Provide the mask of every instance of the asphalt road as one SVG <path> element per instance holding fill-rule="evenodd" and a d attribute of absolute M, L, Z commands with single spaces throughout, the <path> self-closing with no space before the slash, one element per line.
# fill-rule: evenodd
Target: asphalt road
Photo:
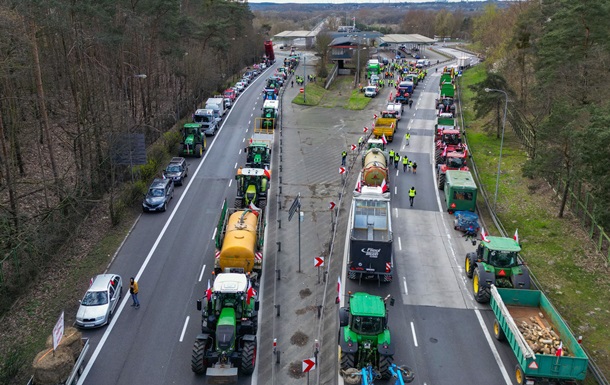
<path fill-rule="evenodd" d="M 425 82 L 417 86 L 413 108 L 406 107 L 394 141 L 387 146 L 417 162 L 417 175 L 403 172 L 401 163 L 391 174 L 392 212 L 394 260 L 395 266 L 394 281 L 390 284 L 350 281 L 343 276 L 345 291 L 362 291 L 381 296 L 392 295 L 396 300 L 395 306 L 389 308 L 389 323 L 392 334 L 392 342 L 396 344 L 395 362 L 412 368 L 416 374 L 414 384 L 440 385 L 469 384 L 516 384 L 513 374 L 517 362 L 509 346 L 494 340 L 492 330 L 494 317 L 488 306 L 476 303 L 473 298 L 471 284 L 463 272 L 463 260 L 467 252 L 475 250 L 472 244 L 464 241 L 462 234 L 453 229 L 453 217 L 447 213 L 442 191 L 437 191 L 433 155 L 434 148 L 435 100 L 438 96 L 439 75 L 432 67 Z M 407 192 L 413 185 L 417 191 L 414 206 L 410 208 Z M 386 89 L 382 100 L 375 102 L 380 108 L 385 102 L 389 93 Z M 410 143 L 407 147 L 404 136 L 408 129 L 411 134 Z M 462 52 L 451 50 L 451 55 L 462 56 Z M 433 62 L 438 58 L 429 52 Z"/>
<path fill-rule="evenodd" d="M 201 314 L 196 309 L 196 300 L 202 297 L 212 276 L 215 249 L 212 239 L 224 197 L 232 203 L 235 196 L 234 176 L 238 164 L 243 164 L 245 160 L 243 149 L 252 133 L 253 124 L 262 106 L 261 91 L 273 68 L 258 77 L 243 93 L 225 118 L 222 128 L 214 137 L 208 137 L 208 149 L 202 159 L 189 158 L 189 175 L 184 186 L 176 188 L 174 197 L 167 212 L 142 215 L 134 226 L 109 269 L 127 279 L 134 275 L 139 283 L 141 308 L 131 308 L 127 287 L 118 312 L 109 326 L 97 330 L 85 331 L 84 335 L 91 338 L 92 354 L 79 384 L 206 384 L 205 377 L 193 374 L 190 367 L 191 351 L 196 335 L 200 333 Z M 250 383 L 250 377 L 240 379 L 240 383 Z"/>

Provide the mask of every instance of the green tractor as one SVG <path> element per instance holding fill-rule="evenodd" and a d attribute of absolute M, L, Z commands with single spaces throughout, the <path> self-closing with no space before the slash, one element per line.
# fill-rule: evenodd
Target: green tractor
<path fill-rule="evenodd" d="M 491 285 L 502 288 L 530 289 L 531 284 L 530 280 L 529 271 L 525 267 L 519 255 L 521 249 L 518 243 L 514 239 L 501 237 L 487 236 L 480 243 L 476 251 L 467 254 L 465 260 L 465 269 L 467 277 L 473 279 L 473 285 L 474 299 L 480 303 L 486 303 L 490 301 L 490 294 Z"/>
<path fill-rule="evenodd" d="M 269 141 L 263 140 L 252 140 L 248 147 L 245 148 L 246 156 L 246 167 L 251 168 L 269 168 L 271 161 L 271 149 Z"/>
<path fill-rule="evenodd" d="M 279 100 L 271 100 L 267 99 L 263 104 L 261 118 L 260 123 L 262 129 L 267 131 L 275 129 L 277 122 L 279 107 Z"/>
<path fill-rule="evenodd" d="M 340 324 L 339 343 L 341 350 L 341 369 L 346 370 L 350 368 L 362 369 L 370 365 L 381 374 L 382 378 L 387 379 L 392 376 L 390 368 L 393 363 L 393 359 L 395 347 L 391 344 L 390 331 L 388 327 L 387 306 L 388 298 L 390 306 L 394 306 L 394 298 L 389 299 L 389 295 L 385 298 L 371 295 L 361 292 L 350 294 L 348 307 L 340 308 Z"/>
<path fill-rule="evenodd" d="M 268 170 L 259 168 L 239 168 L 236 176 L 237 184 L 237 194 L 234 207 L 238 209 L 249 207 L 251 204 L 263 210 L 266 206 L 267 200 L 267 194 L 269 186 L 270 174 Z"/>
<path fill-rule="evenodd" d="M 203 153 L 206 149 L 206 139 L 204 134 L 201 130 L 201 125 L 198 123 L 188 123 L 183 125 L 182 132 L 182 140 L 179 146 L 179 156 L 194 156 L 200 158 L 202 157 Z"/>
<path fill-rule="evenodd" d="M 217 275 L 214 281 L 213 288 L 208 288 L 204 297 L 197 301 L 197 309 L 202 312 L 202 333 L 197 336 L 193 347 L 191 365 L 192 371 L 198 374 L 206 374 L 208 384 L 214 384 L 237 383 L 238 372 L 245 375 L 249 375 L 253 373 L 256 361 L 257 331 L 257 321 L 259 304 L 256 292 L 245 274 L 231 273 L 222 273 Z"/>

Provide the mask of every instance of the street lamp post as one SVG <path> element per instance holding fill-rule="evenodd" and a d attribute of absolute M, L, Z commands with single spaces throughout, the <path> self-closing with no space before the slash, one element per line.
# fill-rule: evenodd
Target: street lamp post
<path fill-rule="evenodd" d="M 505 98 L 505 102 L 503 118 L 502 126 L 501 141 L 499 156 L 498 167 L 496 179 L 495 191 L 494 198 L 494 210 L 498 209 L 497 208 L 497 201 L 498 191 L 499 179 L 501 167 L 501 163 L 503 144 L 505 128 L 507 109 L 508 98 L 508 94 L 503 90 L 498 89 L 484 88 L 485 92 L 499 92 L 504 94 Z"/>

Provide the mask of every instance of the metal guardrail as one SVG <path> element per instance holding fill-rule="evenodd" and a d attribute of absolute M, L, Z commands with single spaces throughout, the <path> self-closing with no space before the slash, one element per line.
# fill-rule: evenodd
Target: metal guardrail
<path fill-rule="evenodd" d="M 480 200 L 477 200 L 477 211 L 481 214 L 482 209 L 486 209 L 489 214 L 494 225 L 503 237 L 507 237 L 508 235 L 506 230 L 490 204 L 490 200 L 486 191 L 481 181 L 476 165 L 475 157 L 471 150 L 471 161 L 469 166 L 484 202 L 484 207 L 481 206 Z M 583 349 L 589 358 L 589 370 L 599 385 L 610 385 L 610 383 L 606 378 L 585 348 L 583 346 Z M 461 93 L 461 85 L 459 80 L 457 86 L 458 102 L 458 109 L 459 117 L 462 129 L 465 132 L 464 116 L 462 112 Z M 536 288 L 546 294 L 542 288 L 541 284 L 534 274 L 530 270 L 530 278 Z M 574 333 L 568 324 L 566 323 L 569 331 L 574 335 Z M 484 221 L 482 215 L 478 215 L 483 225 Z M 467 135 L 464 135 L 464 141 L 467 145 Z"/>

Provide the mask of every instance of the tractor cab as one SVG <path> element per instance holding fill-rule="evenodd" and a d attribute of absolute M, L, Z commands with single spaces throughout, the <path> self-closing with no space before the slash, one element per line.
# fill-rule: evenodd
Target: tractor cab
<path fill-rule="evenodd" d="M 236 177 L 237 183 L 237 194 L 235 202 L 235 207 L 238 208 L 248 207 L 252 204 L 262 209 L 266 206 L 266 202 L 269 179 L 269 171 L 258 168 L 242 168 L 238 170 Z"/>
<path fill-rule="evenodd" d="M 235 349 L 236 326 L 235 309 L 231 308 L 222 308 L 216 329 L 216 337 L 217 351 L 223 355 L 230 355 Z"/>
<path fill-rule="evenodd" d="M 441 139 L 442 143 L 448 145 L 456 145 L 461 144 L 462 140 L 461 139 L 461 135 L 459 131 L 460 130 L 451 129 L 447 130 L 443 130 L 442 134 L 441 135 Z"/>
<path fill-rule="evenodd" d="M 465 152 L 455 152 L 455 151 L 447 154 L 445 163 L 448 169 L 455 169 L 455 170 L 459 169 L 464 171 L 468 171 L 467 164 L 467 160 Z"/>
<path fill-rule="evenodd" d="M 201 157 L 203 153 L 206 149 L 206 143 L 205 136 L 201 130 L 201 124 L 197 123 L 185 123 L 182 128 L 182 140 L 179 147 L 179 156 L 193 155 L 197 157 Z"/>
<path fill-rule="evenodd" d="M 267 143 L 263 143 L 253 142 L 245 149 L 247 156 L 246 163 L 246 167 L 260 168 L 264 168 L 265 166 L 269 166 L 271 158 L 271 149 Z"/>
<path fill-rule="evenodd" d="M 490 238 L 490 242 L 481 242 L 477 249 L 477 259 L 493 267 L 502 269 L 516 267 L 519 263 L 519 253 L 521 249 L 513 239 L 496 237 L 487 237 Z"/>
<path fill-rule="evenodd" d="M 369 139 L 367 142 L 367 150 L 374 149 L 374 148 L 378 149 L 382 151 L 385 151 L 385 144 L 384 144 L 382 139 Z"/>

